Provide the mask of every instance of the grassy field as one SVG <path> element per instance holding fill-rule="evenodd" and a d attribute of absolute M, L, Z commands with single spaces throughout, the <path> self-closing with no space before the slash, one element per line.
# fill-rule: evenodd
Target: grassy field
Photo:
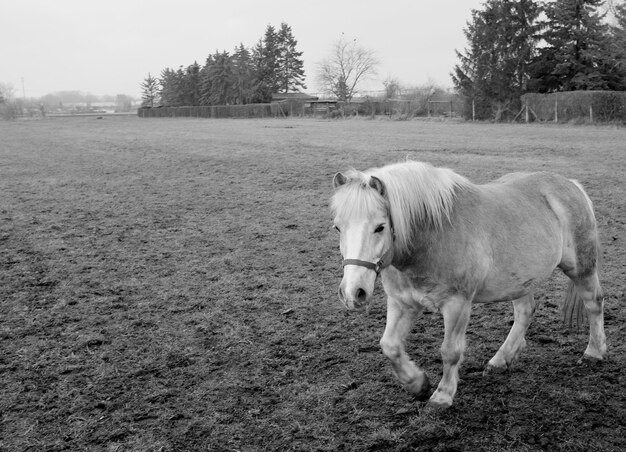
<path fill-rule="evenodd" d="M 613 451 L 626 449 L 626 341 L 625 270 L 626 129 L 609 127 L 532 126 L 384 120 L 214 120 L 114 118 L 107 117 L 0 123 L 0 451 L 296 451 L 454 450 L 517 451 Z M 594 201 L 602 239 L 606 321 L 610 360 L 595 366 L 576 364 L 586 347 L 587 331 L 567 331 L 560 325 L 558 311 L 566 280 L 557 273 L 535 296 L 543 303 L 527 335 L 528 347 L 513 372 L 483 377 L 481 370 L 505 338 L 513 318 L 510 304 L 474 305 L 468 333 L 468 349 L 454 406 L 443 412 L 431 412 L 400 388 L 377 344 L 384 328 L 385 302 L 380 287 L 367 313 L 344 312 L 335 294 L 341 278 L 340 258 L 328 208 L 333 173 L 352 167 L 362 169 L 408 158 L 450 167 L 477 182 L 486 182 L 510 171 L 552 170 L 581 181 Z M 406 348 L 437 385 L 441 371 L 439 348 L 444 333 L 441 317 L 431 313 L 417 321 Z"/>

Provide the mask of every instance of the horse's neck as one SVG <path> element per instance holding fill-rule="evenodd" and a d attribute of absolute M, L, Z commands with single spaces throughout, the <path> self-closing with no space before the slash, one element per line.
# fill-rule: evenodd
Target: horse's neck
<path fill-rule="evenodd" d="M 431 226 L 422 226 L 412 231 L 413 235 L 410 245 L 407 250 L 396 250 L 396 254 L 397 258 L 394 258 L 394 262 L 400 267 L 421 267 L 428 259 L 439 241 L 437 240 L 442 234 L 442 230 L 437 230 Z"/>
<path fill-rule="evenodd" d="M 404 250 L 397 250 L 397 264 L 405 269 L 410 267 L 418 272 L 445 271 L 445 268 L 438 268 L 442 261 L 450 262 L 452 255 L 458 256 L 459 250 L 468 246 L 468 234 L 459 234 L 459 231 L 469 229 L 474 230 L 477 220 L 475 213 L 477 207 L 481 204 L 483 197 L 481 186 L 473 185 L 457 189 L 453 205 L 447 215 L 442 219 L 441 227 L 425 224 L 415 226 L 411 232 L 410 245 Z M 480 240 L 477 235 L 473 233 L 471 240 Z"/>

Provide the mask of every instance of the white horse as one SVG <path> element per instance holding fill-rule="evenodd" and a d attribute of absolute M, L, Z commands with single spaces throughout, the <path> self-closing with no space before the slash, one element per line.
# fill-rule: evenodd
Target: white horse
<path fill-rule="evenodd" d="M 598 234 L 591 201 L 578 182 L 550 173 L 512 173 L 486 185 L 476 185 L 449 169 L 437 168 L 425 163 L 408 161 L 362 172 L 336 173 L 333 182 L 335 192 L 331 202 L 335 226 L 340 234 L 340 249 L 343 256 L 344 272 L 339 291 L 340 300 L 350 309 L 363 307 L 370 299 L 379 272 L 387 297 L 387 318 L 385 331 L 380 342 L 383 352 L 390 360 L 395 374 L 405 388 L 422 400 L 429 395 L 429 382 L 425 373 L 407 357 L 404 343 L 413 321 L 425 309 L 442 312 L 445 331 L 442 346 L 443 376 L 429 403 L 437 407 L 450 407 L 457 389 L 458 373 L 465 346 L 465 332 L 469 321 L 472 302 L 513 301 L 514 323 L 506 340 L 489 362 L 488 369 L 507 369 L 526 345 L 524 337 L 535 307 L 532 291 L 558 267 L 571 279 L 563 307 L 566 323 L 579 322 L 585 306 L 590 324 L 590 338 L 584 357 L 602 361 L 607 351 L 603 317 L 603 303 L 598 276 Z"/>

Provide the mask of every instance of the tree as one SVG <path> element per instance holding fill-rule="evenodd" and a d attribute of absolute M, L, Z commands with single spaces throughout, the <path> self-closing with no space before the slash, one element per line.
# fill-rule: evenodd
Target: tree
<path fill-rule="evenodd" d="M 184 69 L 181 65 L 178 70 L 167 68 L 161 71 L 159 96 L 162 105 L 166 106 L 236 104 L 245 104 L 253 102 L 270 102 L 274 93 L 296 91 L 300 88 L 305 88 L 302 52 L 297 51 L 297 43 L 289 26 L 283 22 L 278 33 L 272 25 L 268 25 L 263 36 L 255 47 L 251 50 L 240 44 L 231 56 L 227 51 L 217 52 L 208 56 L 204 66 L 200 67 L 196 62 Z M 145 88 L 146 80 L 141 88 Z"/>
<path fill-rule="evenodd" d="M 277 82 L 278 92 L 283 92 L 285 93 L 298 91 L 298 88 L 307 89 L 304 81 L 305 75 L 302 57 L 303 52 L 296 51 L 297 42 L 292 33 L 292 28 L 285 23 L 281 23 L 281 27 L 277 35 L 278 56 L 277 65 Z"/>
<path fill-rule="evenodd" d="M 180 67 L 177 72 L 169 68 L 165 68 L 161 73 L 160 81 L 161 89 L 160 93 L 161 103 L 165 106 L 179 106 L 183 105 L 182 98 L 182 88 L 184 75 Z"/>
<path fill-rule="evenodd" d="M 234 85 L 233 90 L 234 88 L 235 104 L 247 104 L 252 101 L 253 91 L 253 78 L 254 70 L 250 51 L 241 43 L 235 50 L 231 58 L 232 70 Z"/>
<path fill-rule="evenodd" d="M 454 69 L 451 75 L 456 88 L 468 101 L 466 108 L 466 117 L 471 107 L 480 119 L 494 119 L 498 121 L 509 115 L 515 115 L 520 109 L 520 96 L 528 90 L 529 66 L 535 56 L 541 24 L 537 21 L 541 10 L 536 2 L 529 0 L 486 0 L 483 10 L 472 10 L 472 19 L 464 30 L 469 46 L 462 52 L 456 52 L 460 62 Z"/>
<path fill-rule="evenodd" d="M 626 91 L 626 2 L 614 6 L 615 25 L 611 26 L 612 50 L 615 56 L 617 67 L 616 69 L 621 79 L 621 89 Z"/>
<path fill-rule="evenodd" d="M 384 82 L 383 80 L 383 85 L 385 89 L 385 99 L 391 99 L 395 98 L 400 95 L 401 87 L 399 82 L 396 77 L 394 79 L 390 74 Z"/>
<path fill-rule="evenodd" d="M 268 25 L 263 38 L 257 44 L 253 52 L 253 63 L 255 67 L 255 73 L 253 101 L 261 103 L 271 101 L 272 93 L 278 92 L 280 88 L 278 79 L 280 51 L 278 43 L 278 36 L 273 26 Z"/>
<path fill-rule="evenodd" d="M 14 101 L 13 88 L 11 84 L 0 83 L 0 119 L 6 119 L 4 120 L 15 119 L 17 111 Z"/>
<path fill-rule="evenodd" d="M 182 105 L 189 106 L 196 106 L 200 105 L 201 93 L 200 95 L 201 87 L 201 80 L 200 73 L 201 69 L 197 62 L 195 62 L 186 68 L 181 79 L 180 93 Z"/>
<path fill-rule="evenodd" d="M 543 35 L 546 45 L 541 51 L 533 67 L 533 79 L 531 84 L 537 92 L 584 90 L 596 90 L 619 89 L 621 82 L 615 55 L 611 50 L 610 38 L 608 25 L 602 21 L 605 14 L 599 14 L 598 9 L 602 4 L 602 0 L 556 0 L 546 5 L 547 29 Z"/>
<path fill-rule="evenodd" d="M 160 88 L 158 79 L 152 77 L 149 72 L 147 77 L 146 77 L 141 85 L 142 91 L 142 107 L 153 107 L 159 104 L 159 92 Z"/>
<path fill-rule="evenodd" d="M 201 95 L 201 105 L 225 105 L 234 103 L 237 96 L 235 92 L 236 84 L 231 58 L 227 51 L 220 52 L 216 51 L 215 54 L 209 56 L 203 69 Z"/>
<path fill-rule="evenodd" d="M 320 86 L 325 92 L 334 96 L 339 100 L 349 102 L 357 92 L 360 83 L 369 76 L 375 74 L 379 62 L 374 51 L 363 48 L 359 45 L 356 40 L 348 41 L 343 36 L 333 44 L 331 56 L 318 64 L 317 79 Z"/>
<path fill-rule="evenodd" d="M 302 52 L 297 51 L 297 43 L 289 26 L 282 22 L 278 33 L 272 25 L 268 25 L 263 36 L 251 51 L 242 44 L 236 47 L 232 55 L 225 51 L 209 55 L 204 66 L 200 67 L 196 62 L 185 69 L 181 66 L 176 70 L 166 68 L 161 72 L 159 94 L 161 104 L 166 106 L 236 104 L 245 104 L 253 102 L 270 102 L 274 93 L 296 91 L 300 88 L 305 88 Z M 151 96 L 147 96 L 146 103 L 154 102 Z M 142 89 L 147 89 L 145 79 Z M 150 90 L 155 82 L 150 80 Z"/>
<path fill-rule="evenodd" d="M 3 103 L 8 103 L 13 101 L 14 99 L 14 89 L 12 84 L 8 83 L 0 83 L 0 104 Z"/>

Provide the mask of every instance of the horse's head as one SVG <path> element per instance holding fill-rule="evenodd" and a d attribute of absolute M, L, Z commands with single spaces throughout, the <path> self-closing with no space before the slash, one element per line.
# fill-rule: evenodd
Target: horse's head
<path fill-rule="evenodd" d="M 363 308 L 373 293 L 376 277 L 383 268 L 390 264 L 393 256 L 394 234 L 384 184 L 379 178 L 355 171 L 347 176 L 341 173 L 336 174 L 333 181 L 335 192 L 332 201 L 332 208 L 335 214 L 334 225 L 340 236 L 340 250 L 343 257 L 344 274 L 339 289 L 339 297 L 348 309 Z"/>

